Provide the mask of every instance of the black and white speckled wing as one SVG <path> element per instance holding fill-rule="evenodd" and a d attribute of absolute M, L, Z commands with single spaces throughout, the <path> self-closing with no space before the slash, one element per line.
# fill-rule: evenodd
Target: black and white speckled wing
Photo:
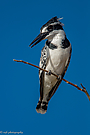
<path fill-rule="evenodd" d="M 49 53 L 48 46 L 45 45 L 42 50 L 41 53 L 41 55 L 39 67 L 45 69 L 47 65 L 49 58 Z M 44 76 L 45 72 L 41 70 L 39 70 L 39 74 L 40 84 L 40 100 L 44 99 L 43 98 L 43 94 L 44 80 Z"/>
<path fill-rule="evenodd" d="M 44 90 L 44 80 L 45 72 L 41 70 L 39 70 L 39 74 L 40 84 L 40 96 L 36 109 L 37 112 L 42 114 L 46 112 L 47 108 L 47 103 L 46 102 L 42 102 Z M 45 45 L 42 50 L 41 53 L 41 55 L 39 67 L 45 69 L 48 63 L 49 57 L 49 53 L 48 46 Z"/>

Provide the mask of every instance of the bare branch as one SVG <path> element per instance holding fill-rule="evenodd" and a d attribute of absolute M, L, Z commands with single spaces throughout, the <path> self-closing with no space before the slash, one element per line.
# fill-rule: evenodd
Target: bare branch
<path fill-rule="evenodd" d="M 78 87 L 77 85 L 70 82 L 65 79 L 62 79 L 62 80 L 71 85 L 75 87 L 79 90 L 85 93 L 87 96 L 90 102 L 90 96 L 86 90 L 86 89 L 81 83 L 82 88 Z M 46 70 L 35 65 L 28 62 L 26 62 L 22 60 L 17 60 L 13 59 L 13 61 L 20 62 L 33 66 L 39 69 L 40 70 L 42 70 L 48 73 L 49 71 Z M 58 75 L 57 75 L 52 72 L 50 73 L 58 78 Z"/>

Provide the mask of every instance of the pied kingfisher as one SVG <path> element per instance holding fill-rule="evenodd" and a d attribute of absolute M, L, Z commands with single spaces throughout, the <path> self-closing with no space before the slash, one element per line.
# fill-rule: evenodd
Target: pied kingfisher
<path fill-rule="evenodd" d="M 41 52 L 40 64 L 39 65 L 40 67 L 49 71 L 49 73 L 47 73 L 41 70 L 39 70 L 40 88 L 40 96 L 39 101 L 37 105 L 36 110 L 37 112 L 42 114 L 46 113 L 48 104 L 49 101 L 56 91 L 62 80 L 62 79 L 64 76 L 70 61 L 71 55 L 71 45 L 68 39 L 67 38 L 63 28 L 63 24 L 59 21 L 61 18 L 54 17 L 47 22 L 47 23 L 42 26 L 40 30 L 40 34 L 33 40 L 29 46 L 33 47 L 34 46 L 42 40 L 45 39 L 47 39 L 46 43 Z M 52 72 L 56 74 L 60 76 L 57 78 L 53 75 L 50 73 Z"/>

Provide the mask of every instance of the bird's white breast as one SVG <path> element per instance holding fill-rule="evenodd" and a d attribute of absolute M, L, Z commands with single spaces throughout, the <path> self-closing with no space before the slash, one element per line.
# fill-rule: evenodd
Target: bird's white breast
<path fill-rule="evenodd" d="M 60 29 L 60 33 L 56 34 L 51 43 L 55 45 L 56 47 L 57 45 L 57 49 L 49 49 L 49 60 L 48 64 L 46 68 L 49 70 L 50 70 L 55 73 L 58 74 L 62 74 L 64 69 L 67 64 L 67 62 L 69 58 L 70 54 L 70 50 L 71 46 L 70 46 L 67 48 L 63 48 L 62 45 L 62 40 L 65 40 L 65 32 L 61 30 Z"/>
<path fill-rule="evenodd" d="M 62 38 L 63 40 L 65 39 L 65 35 L 64 31 L 61 31 L 61 33 L 57 34 L 54 39 L 53 39 L 51 43 L 52 43 L 58 47 L 54 49 L 50 49 L 48 46 L 48 54 L 49 52 L 48 57 L 48 62 L 46 66 L 46 70 L 50 71 L 48 70 L 50 70 L 54 73 L 58 75 L 62 75 L 65 70 L 65 68 L 68 62 L 70 55 L 71 46 L 67 47 L 68 48 L 63 48 L 62 45 Z M 51 75 L 46 75 L 46 74 L 45 72 L 44 81 L 44 98 L 45 100 L 46 96 L 51 89 L 56 83 L 57 82 L 57 78 L 55 76 Z"/>

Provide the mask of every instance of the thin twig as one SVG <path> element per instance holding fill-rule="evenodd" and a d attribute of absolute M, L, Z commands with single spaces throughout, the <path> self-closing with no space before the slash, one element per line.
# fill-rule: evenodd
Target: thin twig
<path fill-rule="evenodd" d="M 71 85 L 75 87 L 79 90 L 85 93 L 87 96 L 90 102 L 90 96 L 86 90 L 86 89 L 81 83 L 82 88 L 81 88 L 75 84 L 74 84 L 70 82 L 65 79 L 62 79 L 62 80 Z M 35 65 L 28 62 L 26 62 L 22 60 L 17 60 L 13 59 L 13 61 L 20 62 L 33 66 L 39 69 L 40 70 L 42 70 L 48 73 L 49 71 L 46 70 Z M 58 75 L 57 75 L 52 72 L 50 73 L 58 78 Z"/>

